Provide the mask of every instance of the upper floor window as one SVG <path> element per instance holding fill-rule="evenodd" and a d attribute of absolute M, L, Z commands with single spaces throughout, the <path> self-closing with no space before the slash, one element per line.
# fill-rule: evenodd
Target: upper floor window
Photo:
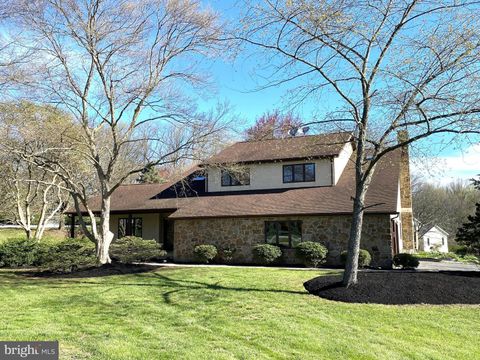
<path fill-rule="evenodd" d="M 315 181 L 315 163 L 305 163 L 305 164 L 283 165 L 283 183 L 306 182 L 311 182 Z"/>
<path fill-rule="evenodd" d="M 223 170 L 221 172 L 221 185 L 224 186 L 233 186 L 250 185 L 250 174 L 249 169 L 243 169 L 239 171 L 235 171 Z"/>

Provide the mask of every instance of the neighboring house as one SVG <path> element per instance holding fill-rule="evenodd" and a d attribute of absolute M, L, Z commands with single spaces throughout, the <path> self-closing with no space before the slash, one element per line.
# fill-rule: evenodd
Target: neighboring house
<path fill-rule="evenodd" d="M 449 234 L 444 230 L 435 224 L 434 226 L 425 228 L 420 230 L 418 234 L 418 251 L 428 252 L 435 251 L 446 253 L 448 252 L 448 238 Z"/>
<path fill-rule="evenodd" d="M 189 171 L 181 181 L 164 184 L 123 185 L 114 192 L 111 203 L 111 228 L 116 238 L 129 234 L 159 241 L 177 263 L 195 261 L 193 250 L 197 244 L 214 244 L 220 249 L 235 249 L 233 263 L 252 263 L 252 246 L 264 242 L 282 246 L 284 254 L 283 263 L 295 263 L 294 248 L 300 241 L 317 241 L 326 245 L 329 250 L 328 263 L 338 265 L 340 253 L 347 248 L 355 183 L 353 142 L 348 132 L 236 143 Z M 414 251 L 408 148 L 402 148 L 391 153 L 379 162 L 367 195 L 361 247 L 370 251 L 376 265 L 390 266 L 393 255 L 400 251 Z M 93 199 L 91 206 L 98 212 L 98 199 Z"/>

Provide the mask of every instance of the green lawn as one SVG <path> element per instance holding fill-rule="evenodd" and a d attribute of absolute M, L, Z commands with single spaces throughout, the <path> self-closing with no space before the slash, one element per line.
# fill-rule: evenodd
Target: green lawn
<path fill-rule="evenodd" d="M 20 229 L 0 229 L 0 243 L 5 240 L 11 238 L 25 238 L 26 236 L 24 231 Z M 65 234 L 63 232 L 56 230 L 50 229 L 45 231 L 43 239 L 46 240 L 56 240 L 65 238 Z"/>
<path fill-rule="evenodd" d="M 2 310 L 0 317 L 0 339 L 5 340 L 60 340 L 61 359 L 155 359 L 170 358 L 193 359 L 259 359 L 263 358 L 300 359 L 467 359 L 480 358 L 480 306 L 395 306 L 346 304 L 324 300 L 307 294 L 302 287 L 302 282 L 321 273 L 316 271 L 238 268 L 167 268 L 148 273 L 71 279 L 29 278 L 19 273 L 5 270 L 0 271 L 0 302 Z"/>

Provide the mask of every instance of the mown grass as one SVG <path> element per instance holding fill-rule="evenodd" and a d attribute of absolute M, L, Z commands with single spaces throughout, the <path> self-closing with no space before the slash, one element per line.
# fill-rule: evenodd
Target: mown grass
<path fill-rule="evenodd" d="M 24 231 L 20 229 L 0 229 L 0 243 L 10 238 L 15 238 L 19 239 L 26 238 L 26 235 Z M 45 231 L 43 238 L 44 240 L 51 241 L 60 240 L 65 238 L 65 233 L 61 231 L 52 229 L 49 229 Z"/>
<path fill-rule="evenodd" d="M 357 359 L 469 359 L 480 358 L 480 344 L 478 340 L 480 306 L 394 306 L 338 303 L 321 299 L 306 293 L 302 285 L 304 281 L 327 272 L 291 270 L 240 268 L 166 268 L 147 273 L 81 278 L 32 278 L 15 271 L 0 270 L 0 304 L 3 310 L 0 315 L 0 338 L 4 340 L 60 340 L 61 359 Z"/>

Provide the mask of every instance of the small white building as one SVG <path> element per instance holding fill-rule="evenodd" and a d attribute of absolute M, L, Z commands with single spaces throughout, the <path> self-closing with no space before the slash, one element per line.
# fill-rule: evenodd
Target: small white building
<path fill-rule="evenodd" d="M 420 230 L 418 234 L 418 251 L 425 252 L 429 252 L 436 251 L 446 253 L 448 252 L 448 236 L 449 234 L 438 226 L 434 224 L 434 226 Z"/>

